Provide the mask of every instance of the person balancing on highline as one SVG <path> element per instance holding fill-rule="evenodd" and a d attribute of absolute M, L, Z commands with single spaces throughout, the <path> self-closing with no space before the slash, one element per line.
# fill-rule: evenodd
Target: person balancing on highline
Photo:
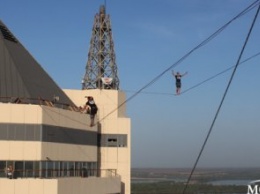
<path fill-rule="evenodd" d="M 176 95 L 179 95 L 181 91 L 181 78 L 187 74 L 187 72 L 183 73 L 185 74 L 180 74 L 178 71 L 175 75 L 174 71 L 172 71 L 172 75 L 175 77 L 176 83 Z"/>

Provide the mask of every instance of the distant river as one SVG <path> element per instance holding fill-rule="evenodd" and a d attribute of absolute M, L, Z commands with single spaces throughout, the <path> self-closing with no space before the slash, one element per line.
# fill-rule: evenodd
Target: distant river
<path fill-rule="evenodd" d="M 173 178 L 175 179 L 171 178 L 173 179 L 169 178 L 131 178 L 131 183 L 151 183 L 164 182 L 168 181 L 177 182 L 185 182 L 186 180 L 179 179 Z"/>
<path fill-rule="evenodd" d="M 132 178 L 131 181 L 131 183 L 154 183 L 167 181 L 180 182 L 184 182 L 187 180 L 183 179 L 178 179 L 160 178 Z M 245 185 L 245 186 L 249 184 L 252 180 L 218 180 L 216 181 L 212 181 L 208 182 L 208 184 L 217 185 L 225 185 L 223 186 L 232 185 L 241 186 Z"/>
<path fill-rule="evenodd" d="M 233 185 L 240 186 L 247 185 L 253 180 L 220 180 L 216 181 L 210 181 L 209 184 L 216 185 Z"/>

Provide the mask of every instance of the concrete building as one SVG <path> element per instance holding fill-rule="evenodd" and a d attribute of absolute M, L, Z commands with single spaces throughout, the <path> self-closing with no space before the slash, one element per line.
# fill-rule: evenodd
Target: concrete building
<path fill-rule="evenodd" d="M 89 90 L 62 90 L 50 77 L 3 23 L 0 20 L 0 139 L 0 193 L 9 194 L 117 194 L 130 194 L 130 153 L 131 149 L 130 132 L 130 119 L 126 117 L 125 94 L 118 90 L 93 89 Z M 89 115 L 82 113 L 78 107 L 83 106 L 86 102 L 85 96 L 93 96 L 99 109 L 95 121 L 95 125 L 91 128 Z"/>

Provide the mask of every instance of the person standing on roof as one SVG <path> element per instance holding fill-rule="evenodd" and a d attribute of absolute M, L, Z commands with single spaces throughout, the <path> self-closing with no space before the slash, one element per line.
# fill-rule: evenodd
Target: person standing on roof
<path fill-rule="evenodd" d="M 84 107 L 87 112 L 88 115 L 89 113 L 91 122 L 90 127 L 94 126 L 94 122 L 95 116 L 98 110 L 98 108 L 94 101 L 93 97 L 91 96 L 87 96 L 88 101 L 86 102 L 85 107 Z"/>
<path fill-rule="evenodd" d="M 178 71 L 175 75 L 174 71 L 172 71 L 172 75 L 175 77 L 176 83 L 176 95 L 179 95 L 181 91 L 181 78 L 187 74 L 187 72 L 183 73 L 185 74 L 180 74 Z"/>

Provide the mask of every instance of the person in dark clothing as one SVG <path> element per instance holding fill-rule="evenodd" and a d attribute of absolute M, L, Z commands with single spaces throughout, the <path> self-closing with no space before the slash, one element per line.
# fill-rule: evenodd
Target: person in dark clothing
<path fill-rule="evenodd" d="M 175 75 L 174 71 L 172 71 L 172 75 L 175 77 L 176 83 L 176 95 L 179 95 L 181 91 L 181 78 L 187 74 L 187 72 L 183 73 L 185 74 L 180 74 L 178 71 Z"/>
<path fill-rule="evenodd" d="M 87 96 L 88 101 L 87 101 L 85 105 L 85 109 L 90 116 L 91 123 L 90 125 L 91 127 L 94 126 L 94 122 L 95 116 L 98 110 L 98 108 L 94 101 L 93 97 L 89 96 Z"/>

